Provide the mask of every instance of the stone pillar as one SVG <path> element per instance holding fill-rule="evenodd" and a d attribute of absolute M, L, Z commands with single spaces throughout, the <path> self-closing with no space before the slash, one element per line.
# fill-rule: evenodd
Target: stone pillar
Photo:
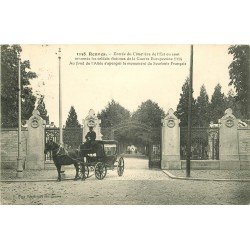
<path fill-rule="evenodd" d="M 223 169 L 240 169 L 239 155 L 238 142 L 238 133 L 237 128 L 239 120 L 235 118 L 235 117 L 232 112 L 232 108 L 231 110 L 230 108 L 225 111 L 225 115 L 220 120 L 221 124 L 219 134 L 219 145 L 220 143 L 219 152 L 220 168 Z"/>
<path fill-rule="evenodd" d="M 164 169 L 181 169 L 180 152 L 180 129 L 179 125 L 180 121 L 179 120 L 174 114 L 174 113 L 173 109 L 169 109 L 169 110 L 166 117 L 162 120 L 162 139 L 161 137 L 162 143 L 162 159 L 161 168 Z"/>
<path fill-rule="evenodd" d="M 45 167 L 44 163 L 45 159 L 44 152 L 45 129 L 44 124 L 45 126 L 45 121 L 41 118 L 38 110 L 34 109 L 33 113 L 29 120 L 28 121 L 28 127 L 27 148 L 27 154 L 26 169 L 44 169 Z"/>
<path fill-rule="evenodd" d="M 87 141 L 86 140 L 85 137 L 86 135 L 89 131 L 89 127 L 93 127 L 93 129 L 96 133 L 96 140 L 101 140 L 102 138 L 101 129 L 100 125 L 101 121 L 95 114 L 94 110 L 92 108 L 89 112 L 88 116 L 84 119 L 83 120 L 83 142 Z"/>

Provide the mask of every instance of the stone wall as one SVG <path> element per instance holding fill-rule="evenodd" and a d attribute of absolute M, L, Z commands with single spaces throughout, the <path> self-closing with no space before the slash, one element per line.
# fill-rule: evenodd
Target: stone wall
<path fill-rule="evenodd" d="M 221 124 L 219 130 L 220 139 L 219 160 L 191 160 L 191 169 L 246 169 L 250 170 L 250 127 L 240 127 L 237 119 L 234 116 L 231 109 L 225 110 L 225 115 L 221 119 Z M 44 169 L 44 156 L 43 152 L 44 148 L 44 128 L 42 119 L 39 124 L 39 115 L 34 111 L 33 115 L 30 119 L 29 132 L 27 128 L 23 128 L 21 134 L 21 156 L 23 167 L 28 169 Z M 186 162 L 180 160 L 180 135 L 179 120 L 175 117 L 172 109 L 170 109 L 166 117 L 162 121 L 162 160 L 161 165 L 162 169 L 185 169 L 186 165 Z M 18 128 L 13 128 L 11 129 L 1 129 L 1 167 L 17 169 L 18 143 Z"/>
<path fill-rule="evenodd" d="M 13 128 L 11 129 L 1 129 L 1 167 L 6 168 L 16 168 L 17 166 L 18 146 L 18 130 L 17 128 Z M 27 129 L 23 129 L 21 135 L 21 157 L 24 165 L 24 163 L 26 158 L 27 148 L 27 139 L 28 133 Z"/>

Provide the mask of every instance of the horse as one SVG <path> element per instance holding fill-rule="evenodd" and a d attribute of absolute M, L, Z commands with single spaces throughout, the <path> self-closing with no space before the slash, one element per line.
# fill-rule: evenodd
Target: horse
<path fill-rule="evenodd" d="M 61 181 L 61 166 L 64 165 L 69 165 L 73 164 L 75 166 L 76 172 L 74 180 L 76 180 L 80 178 L 79 173 L 79 161 L 77 160 L 78 156 L 78 151 L 76 150 L 71 150 L 68 152 L 61 146 L 56 143 L 52 140 L 49 140 L 45 145 L 44 155 L 45 154 L 47 154 L 50 150 L 52 153 L 52 158 L 55 165 L 57 169 L 58 174 L 58 178 L 57 181 Z"/>

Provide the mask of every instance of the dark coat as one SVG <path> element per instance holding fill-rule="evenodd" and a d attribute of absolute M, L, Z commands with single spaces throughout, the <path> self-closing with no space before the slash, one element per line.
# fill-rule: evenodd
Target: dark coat
<path fill-rule="evenodd" d="M 96 133 L 92 130 L 93 131 L 89 131 L 85 137 L 86 140 L 89 141 L 95 141 L 96 139 Z"/>

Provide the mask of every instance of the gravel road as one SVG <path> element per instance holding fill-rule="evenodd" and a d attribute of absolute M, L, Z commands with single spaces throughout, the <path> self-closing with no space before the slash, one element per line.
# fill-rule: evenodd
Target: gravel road
<path fill-rule="evenodd" d="M 104 180 L 97 180 L 94 175 L 84 181 L 65 180 L 61 182 L 27 182 L 1 183 L 1 204 L 44 204 L 49 205 L 58 204 L 96 204 L 123 205 L 127 204 L 132 205 L 138 205 L 142 204 L 147 205 L 184 204 L 250 204 L 250 182 L 225 182 L 203 181 L 195 181 L 175 180 L 171 179 L 160 170 L 148 170 L 147 161 L 143 159 L 133 159 L 125 158 L 125 164 L 126 168 L 123 177 L 118 177 L 116 170 L 109 171 Z M 56 178 L 56 170 L 48 170 L 42 172 L 44 177 Z M 74 168 L 65 167 L 66 177 L 74 177 Z M 30 173 L 30 179 L 35 178 L 34 171 Z M 25 173 L 28 179 L 29 174 Z"/>

